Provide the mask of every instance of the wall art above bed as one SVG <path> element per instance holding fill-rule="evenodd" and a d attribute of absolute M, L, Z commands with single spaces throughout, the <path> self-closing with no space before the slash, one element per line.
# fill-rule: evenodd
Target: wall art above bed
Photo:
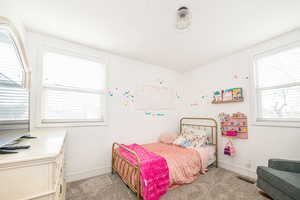
<path fill-rule="evenodd" d="M 244 114 L 240 112 L 238 112 L 230 115 L 231 114 L 221 113 L 220 112 L 219 117 L 221 125 L 221 132 L 222 136 L 229 137 L 244 139 L 248 139 L 248 127 L 247 116 Z"/>

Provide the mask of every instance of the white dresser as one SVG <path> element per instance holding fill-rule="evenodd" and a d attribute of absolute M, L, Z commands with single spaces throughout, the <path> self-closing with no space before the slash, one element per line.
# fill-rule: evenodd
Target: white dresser
<path fill-rule="evenodd" d="M 65 198 L 66 185 L 64 179 L 64 145 L 66 134 L 66 130 L 37 130 L 31 132 L 31 135 L 37 137 L 36 139 L 27 139 L 20 142 L 19 145 L 31 145 L 31 148 L 26 150 L 17 150 L 19 154 L 10 154 L 6 155 L 0 154 L 0 200 L 25 200 L 29 199 L 42 200 L 64 200 Z"/>

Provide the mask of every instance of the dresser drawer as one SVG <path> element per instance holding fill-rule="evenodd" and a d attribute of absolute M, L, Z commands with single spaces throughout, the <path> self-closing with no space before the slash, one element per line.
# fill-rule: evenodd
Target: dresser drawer
<path fill-rule="evenodd" d="M 0 190 L 1 200 L 17 200 L 26 199 L 33 196 L 40 194 L 49 192 L 49 178 L 51 175 L 50 167 L 49 164 L 40 164 L 42 165 L 31 166 L 17 167 L 13 167 L 5 169 L 0 169 Z"/>

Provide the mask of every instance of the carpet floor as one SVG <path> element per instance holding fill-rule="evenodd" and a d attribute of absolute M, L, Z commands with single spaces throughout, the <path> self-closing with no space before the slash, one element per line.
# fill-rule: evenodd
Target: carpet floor
<path fill-rule="evenodd" d="M 255 185 L 248 183 L 237 178 L 236 174 L 221 168 L 211 168 L 207 174 L 199 176 L 197 180 L 190 184 L 184 185 L 168 192 L 160 200 L 267 200 L 268 198 L 261 195 Z M 136 198 L 135 194 L 129 190 L 117 175 L 107 174 L 91 178 L 70 183 L 67 186 L 67 190 L 66 199 L 69 200 L 135 200 Z"/>

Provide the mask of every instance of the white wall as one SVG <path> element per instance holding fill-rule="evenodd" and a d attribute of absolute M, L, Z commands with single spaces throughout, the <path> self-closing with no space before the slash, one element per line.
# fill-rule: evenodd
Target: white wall
<path fill-rule="evenodd" d="M 66 175 L 69 180 L 74 180 L 106 172 L 110 170 L 111 145 L 113 141 L 128 143 L 132 142 L 143 143 L 155 141 L 160 133 L 167 131 L 178 131 L 179 116 L 211 116 L 216 118 L 219 112 L 244 112 L 250 114 L 249 92 L 250 88 L 250 79 L 245 78 L 250 75 L 250 70 L 252 66 L 251 57 L 253 53 L 267 49 L 287 44 L 299 40 L 300 31 L 298 30 L 240 52 L 198 68 L 188 73 L 184 77 L 179 73 L 156 66 L 143 63 L 133 60 L 74 44 L 67 44 L 72 48 L 98 55 L 108 62 L 108 90 L 116 87 L 134 90 L 140 83 L 152 83 L 159 79 L 165 80 L 171 87 L 176 88 L 183 97 L 184 102 L 177 102 L 175 110 L 164 111 L 166 117 L 151 118 L 145 116 L 143 112 L 135 110 L 134 105 L 124 106 L 124 100 L 120 97 L 108 97 L 108 115 L 109 121 L 108 126 L 84 127 L 76 127 L 68 128 L 68 133 L 66 155 Z M 296 128 L 262 127 L 249 125 L 249 140 L 235 140 L 237 156 L 233 158 L 224 157 L 222 152 L 225 139 L 220 137 L 220 165 L 247 175 L 254 176 L 257 165 L 266 165 L 269 158 L 275 157 L 293 159 L 300 159 L 299 147 L 300 137 L 300 130 Z M 246 100 L 244 103 L 213 105 L 209 103 L 207 96 L 211 96 L 213 91 L 232 87 L 244 87 Z M 36 99 L 40 96 L 36 91 L 36 71 L 40 66 L 36 65 L 35 49 L 34 40 L 37 35 L 31 33 L 27 39 L 29 57 L 32 69 L 33 83 L 33 98 L 31 102 L 32 112 L 32 123 L 35 122 L 35 113 Z M 42 37 L 44 42 L 48 43 L 60 41 L 46 37 Z M 13 14 L 6 11 L 4 16 L 8 17 Z M 0 15 L 4 13 L 1 6 Z M 233 75 L 239 75 L 236 80 Z M 195 103 L 199 105 L 190 106 Z M 32 127 L 36 128 L 35 123 Z"/>
<path fill-rule="evenodd" d="M 111 162 L 111 148 L 113 141 L 124 143 L 148 143 L 157 140 L 160 133 L 167 131 L 177 131 L 179 121 L 178 117 L 180 102 L 175 102 L 175 106 L 173 110 L 159 111 L 167 116 L 160 117 L 146 117 L 144 111 L 136 111 L 134 103 L 125 106 L 125 98 L 115 93 L 113 97 L 107 97 L 108 126 L 76 127 L 68 127 L 68 132 L 66 154 L 66 176 L 69 181 L 87 177 L 107 172 L 110 170 Z M 77 44 L 67 42 L 51 37 L 29 32 L 27 37 L 30 62 L 33 69 L 32 74 L 32 94 L 31 107 L 33 128 L 36 128 L 36 111 L 37 99 L 41 95 L 37 92 L 38 82 L 38 78 L 37 69 L 41 67 L 37 65 L 36 59 L 36 55 L 38 43 L 42 43 L 50 45 L 55 43 L 66 46 L 73 51 L 78 51 L 87 54 L 98 56 L 107 62 L 108 78 L 108 89 L 114 91 L 114 88 L 127 89 L 134 92 L 137 86 L 141 84 L 155 84 L 160 79 L 164 80 L 164 83 L 171 88 L 178 89 L 177 86 L 181 81 L 182 75 L 176 72 L 159 67 L 143 63 L 82 46 Z"/>
<path fill-rule="evenodd" d="M 6 3 L 8 2 L 0 1 L 0 16 L 8 18 L 14 25 L 19 32 L 20 36 L 24 43 L 25 35 L 25 29 L 22 20 L 18 17 L 16 16 L 20 16 L 16 13 L 16 10 L 10 5 Z"/>
<path fill-rule="evenodd" d="M 250 118 L 250 84 L 252 84 L 250 70 L 252 70 L 252 56 L 256 53 L 291 43 L 300 40 L 300 30 L 296 30 L 255 46 L 250 49 L 244 50 L 186 73 L 187 85 L 184 86 L 189 90 L 186 94 L 186 115 L 203 116 L 209 116 L 217 118 L 217 115 L 221 112 L 233 113 L 234 112 L 245 112 Z M 223 155 L 224 144 L 228 140 L 219 136 L 219 153 L 220 165 L 224 167 L 249 176 L 255 176 L 255 170 L 258 165 L 267 165 L 267 160 L 271 158 L 278 158 L 295 159 L 300 160 L 300 153 L 299 149 L 300 141 L 300 128 L 268 127 L 256 126 L 250 123 L 249 130 L 249 140 L 234 139 L 234 142 L 237 152 L 236 156 L 232 158 Z M 212 99 L 207 99 L 206 95 L 212 97 L 214 91 L 234 87 L 243 87 L 245 94 L 245 102 L 241 103 L 221 104 L 214 105 L 210 103 Z M 194 103 L 199 103 L 199 106 L 189 106 Z M 204 100 L 201 96 L 205 96 Z"/>

